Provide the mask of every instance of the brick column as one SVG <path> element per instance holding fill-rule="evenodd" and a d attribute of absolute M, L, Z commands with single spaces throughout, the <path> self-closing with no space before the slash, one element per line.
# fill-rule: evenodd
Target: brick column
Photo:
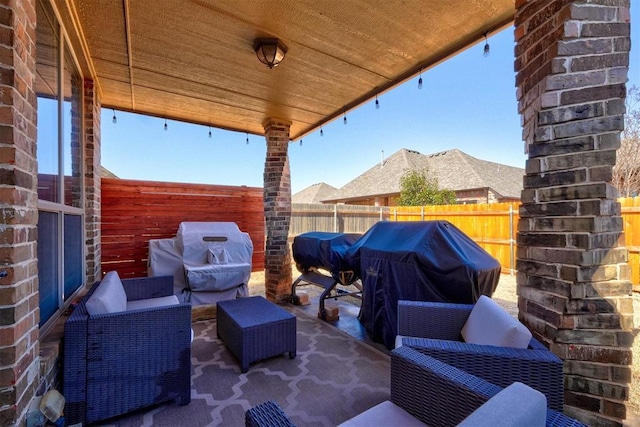
<path fill-rule="evenodd" d="M 267 235 L 265 253 L 265 285 L 267 298 L 273 301 L 282 302 L 288 298 L 292 281 L 291 259 L 288 244 L 288 237 L 291 214 L 291 195 L 290 172 L 288 151 L 290 122 L 274 119 L 269 119 L 264 124 L 267 149 L 264 176 L 264 207 L 265 223 Z"/>
<path fill-rule="evenodd" d="M 529 152 L 520 215 L 517 258 L 519 307 L 519 318 L 564 361 L 565 381 L 565 413 L 590 425 L 620 426 L 625 418 L 631 378 L 633 311 L 626 250 L 622 233 L 623 227 L 617 193 L 610 183 L 622 129 L 630 44 L 629 0 L 533 1 L 517 0 L 515 21 L 517 93 L 523 124 L 523 136 Z"/>
<path fill-rule="evenodd" d="M 87 284 L 90 285 L 101 278 L 101 251 L 100 247 L 101 239 L 101 174 L 100 115 L 101 103 L 95 90 L 93 80 L 84 79 L 84 102 L 85 162 L 84 174 L 85 182 L 85 218 L 86 240 L 86 268 Z"/>
<path fill-rule="evenodd" d="M 2 217 L 2 226 L 0 230 L 0 273 L 8 275 L 0 280 L 0 426 L 19 424 L 25 415 L 27 406 L 38 386 L 39 370 L 39 358 L 38 327 L 39 317 L 36 238 L 37 232 L 36 100 L 34 89 L 35 75 L 35 28 L 36 22 L 35 1 L 19 1 L 5 2 L 0 6 L 0 76 L 0 213 Z"/>

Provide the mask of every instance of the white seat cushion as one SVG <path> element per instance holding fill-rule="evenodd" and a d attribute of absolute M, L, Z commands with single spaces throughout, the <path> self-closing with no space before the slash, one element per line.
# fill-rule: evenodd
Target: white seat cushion
<path fill-rule="evenodd" d="M 458 427 L 509 427 L 513 426 L 526 427 L 542 427 L 546 426 L 547 401 L 544 394 L 522 383 L 515 382 L 497 394 L 486 402 L 459 424 Z"/>
<path fill-rule="evenodd" d="M 360 427 L 383 426 L 400 426 L 404 427 L 421 426 L 426 425 L 414 417 L 399 406 L 389 401 L 385 401 L 340 424 L 339 427 Z"/>
<path fill-rule="evenodd" d="M 86 308 L 89 315 L 107 314 L 110 313 L 125 311 L 127 307 L 127 298 L 121 281 L 116 271 L 111 271 L 106 274 L 90 298 L 86 301 Z"/>
<path fill-rule="evenodd" d="M 126 311 L 148 308 L 162 307 L 172 305 L 176 305 L 180 303 L 176 295 L 171 295 L 162 297 L 146 299 L 130 301 L 126 304 Z"/>
<path fill-rule="evenodd" d="M 476 344 L 518 348 L 522 349 L 527 348 L 532 337 L 531 332 L 521 323 L 502 308 L 494 301 L 489 297 L 482 295 L 475 305 L 461 331 L 461 334 L 465 342 Z"/>

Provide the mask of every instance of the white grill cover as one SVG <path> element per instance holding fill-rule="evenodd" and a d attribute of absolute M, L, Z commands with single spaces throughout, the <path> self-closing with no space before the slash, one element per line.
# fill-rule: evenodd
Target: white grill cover
<path fill-rule="evenodd" d="M 242 232 L 234 222 L 182 222 L 179 227 L 176 237 L 169 239 L 154 239 L 149 241 L 149 251 L 148 272 L 149 276 L 174 275 L 174 293 L 180 297 L 185 287 L 195 292 L 189 294 L 190 301 L 195 305 L 213 303 L 218 301 L 248 296 L 248 283 L 250 279 L 253 245 L 248 233 Z"/>
<path fill-rule="evenodd" d="M 222 248 L 226 255 L 226 264 L 251 264 L 252 260 L 253 245 L 248 233 L 242 232 L 234 222 L 181 222 L 176 237 L 178 250 L 181 254 L 185 263 L 196 264 L 208 264 L 208 249 Z M 218 241 L 223 239 L 227 241 Z"/>
<path fill-rule="evenodd" d="M 149 239 L 149 246 L 148 269 L 148 276 L 165 276 L 169 275 L 174 277 L 174 286 L 178 285 L 181 291 L 184 286 L 184 278 L 183 263 L 181 255 L 176 246 L 176 242 L 175 238 L 170 238 L 166 239 Z"/>
<path fill-rule="evenodd" d="M 182 253 L 187 286 L 193 291 L 223 291 L 248 283 L 251 272 L 251 260 L 253 249 L 252 241 L 247 233 L 242 232 L 234 222 L 181 222 L 176 237 L 178 250 Z"/>

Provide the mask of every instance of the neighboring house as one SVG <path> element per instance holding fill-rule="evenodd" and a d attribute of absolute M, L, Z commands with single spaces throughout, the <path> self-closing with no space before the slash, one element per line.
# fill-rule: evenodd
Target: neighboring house
<path fill-rule="evenodd" d="M 337 190 L 333 195 L 322 200 L 323 203 L 339 203 L 360 205 L 395 206 L 401 190 L 400 180 L 407 170 L 426 170 L 429 176 L 437 179 L 439 188 L 453 190 L 459 203 L 487 203 L 519 201 L 523 187 L 524 169 L 478 159 L 457 149 L 426 155 L 413 150 L 402 149 Z"/>
<path fill-rule="evenodd" d="M 329 198 L 338 190 L 334 187 L 325 183 L 316 183 L 298 192 L 292 196 L 292 203 L 299 203 L 316 204 L 321 203 L 322 200 Z"/>

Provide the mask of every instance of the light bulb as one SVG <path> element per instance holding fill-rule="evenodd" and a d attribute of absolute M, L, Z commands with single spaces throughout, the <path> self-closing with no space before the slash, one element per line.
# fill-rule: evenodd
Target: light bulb
<path fill-rule="evenodd" d="M 423 85 L 423 80 L 421 76 L 418 81 L 418 89 L 422 89 Z"/>
<path fill-rule="evenodd" d="M 346 112 L 343 119 L 343 124 L 346 125 L 347 125 L 347 121 Z"/>
<path fill-rule="evenodd" d="M 380 108 L 380 106 L 379 102 L 377 98 L 377 95 L 376 97 L 375 104 L 375 108 L 378 109 Z"/>
<path fill-rule="evenodd" d="M 166 119 L 165 118 L 164 128 L 163 126 L 165 132 L 166 131 L 168 130 L 168 127 Z"/>
<path fill-rule="evenodd" d="M 484 57 L 488 57 L 490 53 L 490 47 L 487 38 L 487 34 L 489 33 L 484 33 L 485 43 L 483 51 L 483 55 Z"/>
<path fill-rule="evenodd" d="M 115 110 L 111 110 L 113 111 L 112 123 L 115 124 L 117 123 L 117 118 L 115 112 Z"/>
<path fill-rule="evenodd" d="M 208 137 L 211 138 L 212 138 L 212 133 L 211 128 L 209 125 Z"/>
<path fill-rule="evenodd" d="M 323 130 L 321 127 L 320 132 L 320 136 L 323 137 Z"/>

